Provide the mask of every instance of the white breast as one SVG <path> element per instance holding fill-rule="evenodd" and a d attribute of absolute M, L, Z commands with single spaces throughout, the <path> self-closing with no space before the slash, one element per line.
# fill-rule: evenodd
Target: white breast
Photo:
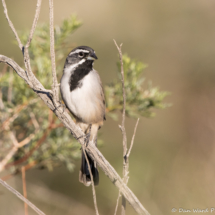
<path fill-rule="evenodd" d="M 104 110 L 103 105 L 102 90 L 100 80 L 98 73 L 94 70 L 93 70 L 81 80 L 82 85 L 71 92 L 70 93 L 69 81 L 71 72 L 70 74 L 69 74 L 65 72 L 61 80 L 61 91 L 63 99 L 66 104 L 68 108 L 76 117 L 80 119 L 84 122 L 89 124 L 94 123 L 96 123 L 103 120 Z"/>

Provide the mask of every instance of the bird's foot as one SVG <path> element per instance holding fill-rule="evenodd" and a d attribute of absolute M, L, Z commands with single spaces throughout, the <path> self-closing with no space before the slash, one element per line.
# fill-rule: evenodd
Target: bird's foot
<path fill-rule="evenodd" d="M 91 130 L 92 124 L 90 124 L 89 127 L 89 131 L 86 135 L 86 137 L 85 141 L 86 147 L 88 146 L 90 139 L 91 134 Z"/>
<path fill-rule="evenodd" d="M 82 135 L 76 139 L 78 140 L 82 138 L 84 138 L 84 142 L 86 147 L 88 146 L 90 138 L 90 133 L 86 133 L 88 134 Z"/>
<path fill-rule="evenodd" d="M 90 140 L 90 134 L 91 136 L 90 132 L 86 134 L 85 137 L 85 145 L 87 148 Z"/>
<path fill-rule="evenodd" d="M 60 105 L 57 107 L 55 108 L 57 109 L 61 107 L 63 108 L 63 112 L 62 112 L 63 114 L 66 109 L 65 103 L 64 105 L 60 100 L 59 103 L 60 101 Z"/>
<path fill-rule="evenodd" d="M 77 140 L 82 139 L 80 138 L 84 138 L 85 147 L 87 147 L 89 143 L 91 134 L 91 126 L 93 125 L 90 125 L 89 128 L 89 132 L 88 133 L 77 138 Z"/>

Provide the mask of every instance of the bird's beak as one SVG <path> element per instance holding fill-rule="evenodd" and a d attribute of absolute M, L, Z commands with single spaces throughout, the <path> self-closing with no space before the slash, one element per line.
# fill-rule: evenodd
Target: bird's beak
<path fill-rule="evenodd" d="M 90 53 L 88 57 L 87 56 L 87 60 L 94 60 L 98 59 L 95 53 Z"/>

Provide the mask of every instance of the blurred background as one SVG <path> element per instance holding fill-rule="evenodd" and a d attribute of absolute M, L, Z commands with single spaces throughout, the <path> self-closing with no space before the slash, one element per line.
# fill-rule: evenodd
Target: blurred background
<path fill-rule="evenodd" d="M 172 93 L 165 100 L 173 105 L 165 110 L 158 110 L 154 118 L 141 118 L 137 132 L 135 142 L 130 158 L 130 177 L 128 185 L 146 208 L 151 214 L 162 215 L 172 214 L 172 208 L 178 208 L 189 209 L 198 208 L 202 209 L 214 207 L 215 188 L 214 183 L 215 173 L 214 169 L 215 161 L 215 97 L 215 60 L 215 25 L 214 0 L 191 0 L 187 1 L 177 0 L 150 1 L 102 0 L 88 0 L 76 1 L 63 0 L 55 2 L 55 23 L 59 24 L 63 19 L 75 13 L 84 24 L 71 37 L 73 43 L 77 45 L 87 45 L 95 49 L 99 60 L 95 62 L 95 67 L 99 72 L 104 85 L 116 77 L 116 63 L 118 55 L 113 39 L 119 43 L 123 43 L 123 52 L 132 57 L 149 65 L 144 74 L 148 80 L 152 80 L 154 85 Z M 46 170 L 33 169 L 26 172 L 26 178 L 28 198 L 47 214 L 57 215 L 62 214 L 95 214 L 94 209 L 91 188 L 87 188 L 78 182 L 80 160 L 76 160 L 75 172 L 71 173 L 64 167 L 55 168 L 52 172 Z M 116 121 L 108 118 L 101 130 L 101 138 L 105 141 L 100 150 L 121 176 L 122 174 L 122 137 L 118 126 L 122 119 Z M 22 30 L 29 29 L 32 23 L 36 2 L 24 0 L 17 1 L 7 0 L 7 4 L 10 17 L 17 29 Z M 118 190 L 100 170 L 100 185 L 96 188 L 98 205 L 100 214 L 114 214 Z M 0 53 L 14 59 L 22 66 L 22 55 L 18 47 L 13 43 L 14 37 L 6 21 L 1 3 L 0 5 Z M 24 214 L 23 202 L 0 185 L 0 214 Z M 6 182 L 22 193 L 21 175 L 16 175 Z M 43 1 L 39 23 L 48 22 L 48 1 Z M 130 142 L 136 120 L 127 118 L 126 125 L 128 138 Z M 128 205 L 126 214 L 135 214 L 134 210 Z M 29 214 L 37 214 L 29 208 Z"/>

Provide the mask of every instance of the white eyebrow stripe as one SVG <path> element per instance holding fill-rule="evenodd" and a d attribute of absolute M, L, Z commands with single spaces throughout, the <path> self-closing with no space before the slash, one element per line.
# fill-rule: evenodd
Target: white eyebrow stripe
<path fill-rule="evenodd" d="M 70 52 L 70 54 L 68 55 L 70 55 L 81 52 L 88 53 L 90 52 L 88 50 L 78 49 L 72 52 Z"/>

